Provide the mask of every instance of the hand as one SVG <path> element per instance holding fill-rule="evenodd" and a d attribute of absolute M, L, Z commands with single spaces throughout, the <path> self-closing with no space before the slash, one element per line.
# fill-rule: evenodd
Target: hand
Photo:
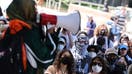
<path fill-rule="evenodd" d="M 49 33 L 54 33 L 55 29 L 55 26 L 50 28 L 46 31 Z"/>
<path fill-rule="evenodd" d="M 12 34 L 15 34 L 21 30 L 24 28 L 22 27 L 25 27 L 29 29 L 31 29 L 31 26 L 28 24 L 20 20 L 16 19 L 12 20 L 9 22 L 10 33 Z"/>

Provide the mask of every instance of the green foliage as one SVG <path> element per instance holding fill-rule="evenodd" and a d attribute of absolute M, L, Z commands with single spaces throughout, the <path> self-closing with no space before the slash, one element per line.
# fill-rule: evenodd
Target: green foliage
<path fill-rule="evenodd" d="M 83 3 L 80 4 L 83 6 L 89 6 L 89 4 Z"/>
<path fill-rule="evenodd" d="M 63 0 L 63 2 L 68 3 L 71 1 L 69 0 Z"/>

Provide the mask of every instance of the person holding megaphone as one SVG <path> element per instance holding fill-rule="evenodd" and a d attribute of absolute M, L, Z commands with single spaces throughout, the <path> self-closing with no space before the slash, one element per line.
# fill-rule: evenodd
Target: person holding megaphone
<path fill-rule="evenodd" d="M 9 26 L 6 30 L 3 37 L 0 41 L 0 48 L 6 49 L 7 50 L 11 50 L 11 54 L 13 52 L 11 59 L 12 59 L 11 64 L 12 62 L 11 68 L 13 73 L 10 72 L 5 70 L 5 71 L 3 70 L 4 73 L 0 73 L 1 74 L 36 74 L 38 68 L 43 68 L 45 69 L 53 62 L 55 55 L 54 56 L 56 49 L 56 42 L 59 40 L 55 41 L 57 38 L 53 38 L 51 34 L 49 33 L 44 37 L 43 35 L 42 26 L 49 24 L 54 27 L 63 27 L 75 34 L 80 30 L 80 16 L 79 12 L 77 12 L 67 15 L 61 16 L 51 15 L 43 13 L 38 14 L 36 9 L 35 6 L 36 5 L 35 1 L 31 0 L 13 0 L 9 6 L 8 7 L 6 11 L 9 18 Z M 76 17 L 76 19 L 71 20 L 72 17 Z M 43 36 L 45 39 L 45 41 L 43 41 Z M 4 51 L 6 50 L 1 50 Z M 73 26 L 75 27 L 72 27 Z"/>

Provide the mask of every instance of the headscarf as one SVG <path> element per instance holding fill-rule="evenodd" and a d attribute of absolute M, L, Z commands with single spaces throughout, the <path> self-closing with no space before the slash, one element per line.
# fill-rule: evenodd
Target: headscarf
<path fill-rule="evenodd" d="M 34 23 L 36 19 L 35 18 L 36 14 L 35 3 L 33 0 L 13 0 L 13 1 L 9 6 L 7 9 L 7 14 L 10 20 L 17 19 L 21 20 L 28 23 L 28 24 L 33 25 L 34 24 L 33 21 Z"/>

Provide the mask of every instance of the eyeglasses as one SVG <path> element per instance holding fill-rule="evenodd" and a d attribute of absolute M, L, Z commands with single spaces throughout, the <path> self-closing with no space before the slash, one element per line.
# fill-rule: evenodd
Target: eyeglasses
<path fill-rule="evenodd" d="M 97 65 L 102 66 L 102 63 L 97 62 L 93 62 L 93 65 Z"/>

